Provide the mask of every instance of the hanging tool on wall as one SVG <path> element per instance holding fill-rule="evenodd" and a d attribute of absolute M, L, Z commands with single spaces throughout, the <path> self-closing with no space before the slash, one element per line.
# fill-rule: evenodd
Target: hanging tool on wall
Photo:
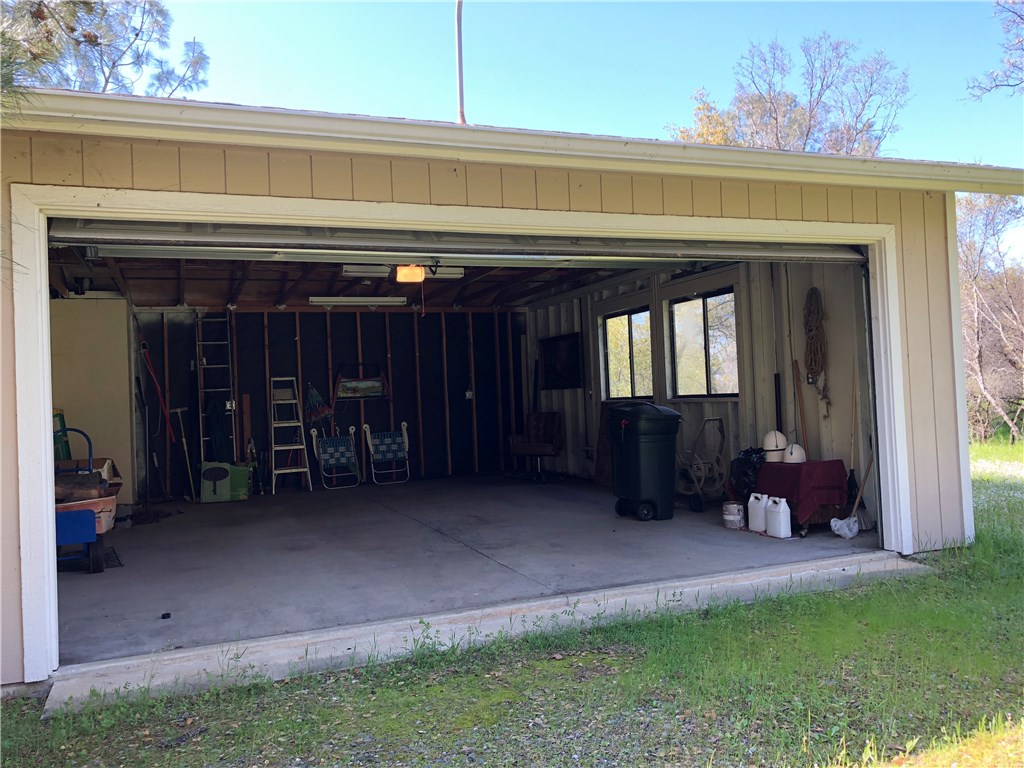
<path fill-rule="evenodd" d="M 803 325 L 806 339 L 804 363 L 807 377 L 807 383 L 814 386 L 821 401 L 825 403 L 826 409 L 824 418 L 829 418 L 831 403 L 828 384 L 827 361 L 827 342 L 824 324 L 825 314 L 820 290 L 816 287 L 812 287 L 808 290 L 803 311 Z"/>

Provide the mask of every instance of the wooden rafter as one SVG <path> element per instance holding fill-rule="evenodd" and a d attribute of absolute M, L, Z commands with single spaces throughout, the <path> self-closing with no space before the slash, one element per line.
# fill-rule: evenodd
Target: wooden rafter
<path fill-rule="evenodd" d="M 550 285 L 546 279 L 561 271 L 556 268 L 541 271 L 532 275 L 532 277 L 522 281 L 517 281 L 497 295 L 494 301 L 495 305 L 503 305 L 549 289 Z"/>
<path fill-rule="evenodd" d="M 282 288 L 277 300 L 276 305 L 286 305 L 288 301 L 296 292 L 312 275 L 318 267 L 314 264 L 306 264 L 303 268 L 299 276 L 290 286 L 286 287 L 286 283 L 282 281 Z"/>
<path fill-rule="evenodd" d="M 177 306 L 186 306 L 186 296 L 185 292 L 186 288 L 185 267 L 185 260 L 179 260 L 177 266 L 177 287 L 178 295 Z"/>
<path fill-rule="evenodd" d="M 133 302 L 127 281 L 121 271 L 116 261 L 113 257 L 105 257 L 104 261 L 111 274 L 115 285 L 128 302 L 130 306 Z"/>
<path fill-rule="evenodd" d="M 240 273 L 233 278 L 233 286 L 227 302 L 228 306 L 237 306 L 239 300 L 249 279 L 253 261 L 246 261 L 243 265 Z"/>
<path fill-rule="evenodd" d="M 64 267 L 51 263 L 49 266 L 49 281 L 51 289 L 57 293 L 62 298 L 67 298 L 71 292 L 70 283 L 66 269 Z"/>

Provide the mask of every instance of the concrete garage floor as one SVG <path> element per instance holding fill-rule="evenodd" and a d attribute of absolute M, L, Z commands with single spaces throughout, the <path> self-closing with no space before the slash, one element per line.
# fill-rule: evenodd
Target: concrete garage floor
<path fill-rule="evenodd" d="M 308 493 L 290 490 L 237 503 L 203 505 L 182 503 L 153 507 L 168 515 L 155 524 L 115 529 L 106 536 L 125 566 L 100 573 L 62 572 L 58 578 L 61 665 L 355 624 L 492 605 L 515 600 L 679 578 L 735 573 L 762 567 L 877 550 L 878 537 L 873 531 L 848 542 L 823 529 L 786 541 L 724 528 L 716 508 L 696 516 L 680 505 L 673 520 L 644 522 L 615 516 L 611 492 L 585 481 L 555 480 L 541 484 L 486 476 Z"/>

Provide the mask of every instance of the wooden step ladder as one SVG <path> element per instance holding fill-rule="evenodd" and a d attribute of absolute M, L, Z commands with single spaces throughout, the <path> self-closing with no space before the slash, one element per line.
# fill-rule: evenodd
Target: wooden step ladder
<path fill-rule="evenodd" d="M 312 485 L 303 428 L 301 407 L 298 395 L 297 379 L 293 377 L 270 377 L 271 462 L 271 494 L 276 494 L 276 482 L 279 475 L 302 473 L 308 490 L 312 491 Z M 297 455 L 299 464 L 292 466 L 292 460 Z M 280 466 L 287 461 L 288 466 Z"/>

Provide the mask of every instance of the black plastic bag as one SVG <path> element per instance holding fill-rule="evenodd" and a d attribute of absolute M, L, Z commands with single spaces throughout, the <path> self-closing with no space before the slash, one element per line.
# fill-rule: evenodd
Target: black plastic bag
<path fill-rule="evenodd" d="M 729 482 L 732 492 L 732 499 L 743 503 L 755 489 L 758 472 L 765 460 L 766 452 L 762 449 L 753 447 L 741 451 L 738 457 L 731 461 Z"/>

